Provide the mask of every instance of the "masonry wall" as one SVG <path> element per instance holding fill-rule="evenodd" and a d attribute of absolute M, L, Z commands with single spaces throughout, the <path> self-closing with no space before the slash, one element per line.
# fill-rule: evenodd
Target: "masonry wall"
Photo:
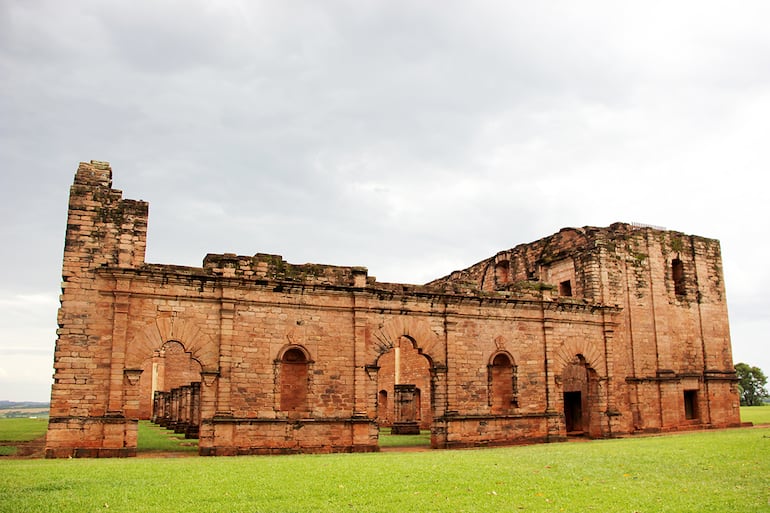
<path fill-rule="evenodd" d="M 579 404 L 582 417 L 575 423 L 585 436 L 604 437 L 636 432 L 739 424 L 718 241 L 620 224 L 607 228 L 567 229 L 535 243 L 519 246 L 425 286 L 379 283 L 363 267 L 288 264 L 279 255 L 207 255 L 200 268 L 144 263 L 148 204 L 125 199 L 112 187 L 110 166 L 102 162 L 80 165 L 71 192 L 63 268 L 63 283 L 47 449 L 48 457 L 134 455 L 137 419 L 152 418 L 153 393 L 200 382 L 200 453 L 221 455 L 378 450 L 378 427 L 392 422 L 392 404 L 383 407 L 381 391 L 391 392 L 396 381 L 395 348 L 400 348 L 399 382 L 416 384 L 421 389 L 420 422 L 431 431 L 432 447 L 441 448 L 562 440 L 567 436 L 565 417 Z"/>
<path fill-rule="evenodd" d="M 501 295 L 539 290 L 559 301 L 615 305 L 623 309 L 618 326 L 612 333 L 613 345 L 606 347 L 609 380 L 606 385 L 617 399 L 613 421 L 622 432 L 672 430 L 698 426 L 730 426 L 739 424 L 739 405 L 732 361 L 729 327 L 719 244 L 716 240 L 648 227 L 641 227 L 618 223 L 607 228 L 565 229 L 552 236 L 499 253 L 494 257 L 430 283 L 445 290 L 469 290 L 481 288 Z M 684 401 L 685 391 L 697 391 L 698 418 L 686 419 Z M 569 297 L 560 296 L 563 281 L 571 282 Z M 677 285 L 673 269 L 675 259 L 682 274 Z M 501 274 L 501 261 L 509 271 Z"/>

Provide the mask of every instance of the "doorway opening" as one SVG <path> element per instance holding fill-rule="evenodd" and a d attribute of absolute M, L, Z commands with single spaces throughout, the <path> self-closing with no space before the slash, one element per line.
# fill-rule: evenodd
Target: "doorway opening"
<path fill-rule="evenodd" d="M 582 406 L 582 395 L 580 391 L 564 392 L 564 407 L 565 425 L 568 436 L 575 436 L 584 434 Z"/>
<path fill-rule="evenodd" d="M 419 352 L 413 339 L 402 335 L 392 349 L 380 356 L 378 360 L 377 389 L 377 421 L 379 429 L 379 444 L 381 448 L 430 447 L 430 431 L 432 423 L 432 386 L 429 360 Z"/>
<path fill-rule="evenodd" d="M 599 395 L 598 388 L 598 378 L 595 371 L 589 367 L 583 355 L 577 355 L 573 361 L 566 365 L 561 375 L 564 423 L 565 430 L 568 436 L 580 436 L 601 437 L 601 432 L 598 399 Z"/>
<path fill-rule="evenodd" d="M 139 384 L 139 404 L 138 417 L 140 422 L 150 421 L 140 425 L 138 443 L 138 449 L 163 447 L 167 451 L 174 451 L 176 446 L 180 451 L 189 451 L 191 447 L 197 447 L 195 440 L 199 437 L 201 398 L 201 364 L 188 353 L 180 342 L 168 341 L 143 363 Z M 153 429 L 152 424 L 165 429 Z M 160 442 L 166 439 L 167 445 Z M 190 442 L 179 442 L 186 439 Z"/>

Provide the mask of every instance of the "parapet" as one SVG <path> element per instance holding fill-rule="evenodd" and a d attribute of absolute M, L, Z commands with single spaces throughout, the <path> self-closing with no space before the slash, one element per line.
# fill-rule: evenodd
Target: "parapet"
<path fill-rule="evenodd" d="M 249 279 L 263 279 L 304 283 L 318 285 L 365 287 L 367 283 L 368 271 L 366 267 L 349 267 L 315 264 L 310 263 L 297 265 L 288 263 L 279 255 L 259 253 L 253 256 L 241 256 L 229 253 L 222 254 L 208 254 L 203 260 L 203 268 L 211 271 L 216 275 Z"/>

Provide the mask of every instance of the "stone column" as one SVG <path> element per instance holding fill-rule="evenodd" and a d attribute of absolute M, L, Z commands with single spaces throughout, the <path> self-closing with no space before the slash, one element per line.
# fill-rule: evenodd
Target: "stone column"
<path fill-rule="evenodd" d="M 433 410 L 433 419 L 431 433 L 431 446 L 434 448 L 446 448 L 448 440 L 448 430 L 450 413 L 447 409 L 448 401 L 447 386 L 448 382 L 446 365 L 434 365 L 430 370 L 431 374 Z"/>
<path fill-rule="evenodd" d="M 231 385 L 230 376 L 232 360 L 232 340 L 234 324 L 235 308 L 235 301 L 223 298 L 221 302 L 220 311 L 220 341 L 219 378 L 217 381 L 217 386 L 216 409 L 215 416 L 222 417 L 228 417 L 232 416 L 230 400 L 230 389 Z"/>
<path fill-rule="evenodd" d="M 415 401 L 416 385 L 412 384 L 394 384 L 394 402 L 395 410 L 394 421 L 392 429 L 392 434 L 420 434 L 419 425 L 416 419 Z"/>
<path fill-rule="evenodd" d="M 124 378 L 126 343 L 129 309 L 129 294 L 124 291 L 114 291 L 113 316 L 112 345 L 110 365 L 109 394 L 106 415 L 114 417 L 122 417 L 124 413 L 123 395 L 124 391 Z M 122 280 L 118 280 L 115 288 L 127 289 L 129 285 Z"/>

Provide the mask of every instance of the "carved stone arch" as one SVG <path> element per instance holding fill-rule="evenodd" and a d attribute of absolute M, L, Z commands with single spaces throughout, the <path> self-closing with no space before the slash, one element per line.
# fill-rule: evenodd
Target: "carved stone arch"
<path fill-rule="evenodd" d="M 507 357 L 511 364 L 515 366 L 516 364 L 516 360 L 510 352 L 506 350 L 497 350 L 492 352 L 489 358 L 488 362 L 488 366 L 493 365 L 496 358 L 501 355 Z"/>
<path fill-rule="evenodd" d="M 375 365 L 379 357 L 396 346 L 402 336 L 411 339 L 416 349 L 431 362 L 431 366 L 446 366 L 446 360 L 440 336 L 432 331 L 429 325 L 426 321 L 407 316 L 397 316 L 386 321 L 382 327 L 373 334 L 375 339 L 369 359 L 370 364 Z"/>
<path fill-rule="evenodd" d="M 126 368 L 140 368 L 143 362 L 161 348 L 166 342 L 174 341 L 182 345 L 195 361 L 200 363 L 202 372 L 218 372 L 219 353 L 218 344 L 198 327 L 195 322 L 176 317 L 162 317 L 154 319 L 143 329 L 136 331 L 128 343 L 126 357 Z"/>
<path fill-rule="evenodd" d="M 291 350 L 300 351 L 304 356 L 306 363 L 314 363 L 310 352 L 307 348 L 300 344 L 294 343 L 290 343 L 281 347 L 278 352 L 275 361 L 278 362 L 282 362 L 286 353 Z"/>
<path fill-rule="evenodd" d="M 585 359 L 587 366 L 596 372 L 601 376 L 607 376 L 604 355 L 603 351 L 593 342 L 585 340 L 581 340 L 571 339 L 562 344 L 556 351 L 555 356 L 556 369 L 562 370 L 568 366 L 574 364 L 577 356 L 580 355 Z"/>
<path fill-rule="evenodd" d="M 490 364 L 498 354 L 506 354 L 511 360 L 515 365 L 518 360 L 519 362 L 518 354 L 513 348 L 512 350 L 512 345 L 506 337 L 502 335 L 498 335 L 498 336 L 494 338 L 494 349 L 490 355 L 489 362 Z"/>

